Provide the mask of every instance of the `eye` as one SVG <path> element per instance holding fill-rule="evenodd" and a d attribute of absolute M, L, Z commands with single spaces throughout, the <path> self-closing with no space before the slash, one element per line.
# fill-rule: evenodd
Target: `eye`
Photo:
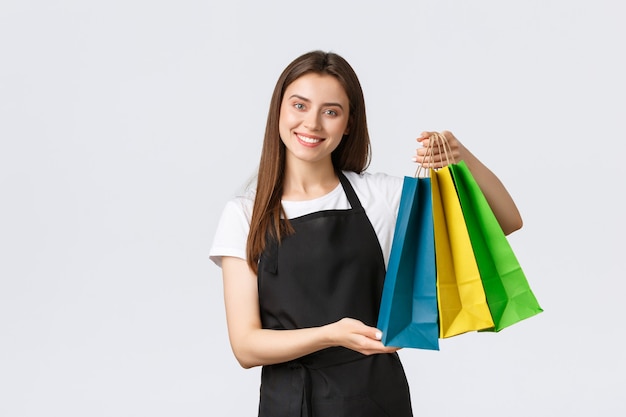
<path fill-rule="evenodd" d="M 333 110 L 329 109 L 325 111 L 325 114 L 331 116 L 337 116 L 337 112 Z"/>
<path fill-rule="evenodd" d="M 303 104 L 301 103 L 296 103 L 295 102 L 294 107 L 299 110 L 303 110 L 305 108 Z"/>

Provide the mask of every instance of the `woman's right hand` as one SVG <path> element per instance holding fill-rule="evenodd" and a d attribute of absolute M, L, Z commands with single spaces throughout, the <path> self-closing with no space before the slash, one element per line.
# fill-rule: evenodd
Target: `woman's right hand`
<path fill-rule="evenodd" d="M 227 324 L 232 350 L 241 366 L 245 368 L 286 362 L 332 346 L 342 346 L 366 355 L 396 352 L 397 348 L 385 347 L 380 340 L 379 330 L 354 319 L 346 318 L 325 326 L 288 330 L 271 330 L 262 328 L 258 297 L 257 276 L 250 268 L 245 260 L 235 257 L 222 257 L 222 266 Z"/>
<path fill-rule="evenodd" d="M 331 344 L 337 346 L 341 346 L 356 351 L 365 355 L 369 355 L 381 353 L 393 353 L 400 348 L 384 346 L 381 340 L 382 334 L 380 330 L 374 327 L 370 327 L 358 320 L 350 318 L 344 318 L 336 322 L 325 326 L 329 336 Z"/>

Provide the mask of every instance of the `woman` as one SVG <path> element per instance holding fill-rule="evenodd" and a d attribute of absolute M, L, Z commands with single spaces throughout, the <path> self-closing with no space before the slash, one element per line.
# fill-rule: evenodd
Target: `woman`
<path fill-rule="evenodd" d="M 337 54 L 314 51 L 298 57 L 281 74 L 272 96 L 255 191 L 250 195 L 235 199 L 227 204 L 219 224 L 210 256 L 222 268 L 228 329 L 232 350 L 243 368 L 262 366 L 259 416 L 412 416 L 407 380 L 395 348 L 381 344 L 381 332 L 375 327 L 402 187 L 402 179 L 381 174 L 364 173 L 371 155 L 363 94 L 358 78 L 348 63 Z M 509 233 L 521 227 L 521 218 L 515 204 L 500 181 L 449 132 L 444 132 L 456 161 L 465 160 L 485 194 L 505 232 Z M 431 133 L 423 132 L 417 140 L 424 146 L 416 150 L 414 160 L 422 164 Z M 442 167 L 446 159 L 436 151 L 426 167 Z"/>

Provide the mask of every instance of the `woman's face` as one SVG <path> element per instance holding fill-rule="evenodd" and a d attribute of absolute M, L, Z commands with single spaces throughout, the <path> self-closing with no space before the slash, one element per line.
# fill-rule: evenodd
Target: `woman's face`
<path fill-rule="evenodd" d="M 309 73 L 298 78 L 287 87 L 281 104 L 279 124 L 280 137 L 286 147 L 286 155 L 288 164 L 296 161 L 314 163 L 330 160 L 331 154 L 337 147 L 342 139 L 343 135 L 348 133 L 349 113 L 349 102 L 346 92 L 335 77 L 324 74 Z"/>

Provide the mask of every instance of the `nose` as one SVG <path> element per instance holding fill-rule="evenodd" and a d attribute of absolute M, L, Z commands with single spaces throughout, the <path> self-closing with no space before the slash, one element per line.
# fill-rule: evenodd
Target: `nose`
<path fill-rule="evenodd" d="M 305 118 L 304 123 L 304 127 L 312 131 L 315 131 L 320 129 L 321 127 L 320 116 L 317 112 L 311 111 L 312 112 L 308 112 Z"/>

